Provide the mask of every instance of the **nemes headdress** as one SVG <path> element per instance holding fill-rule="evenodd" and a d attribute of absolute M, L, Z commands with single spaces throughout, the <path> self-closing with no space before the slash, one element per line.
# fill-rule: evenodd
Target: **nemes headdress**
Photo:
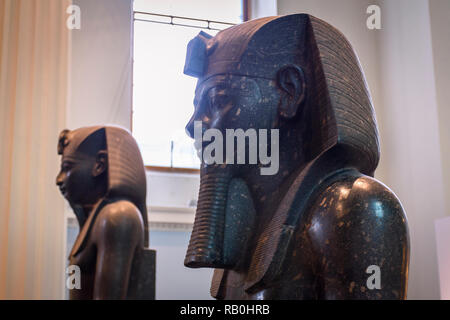
<path fill-rule="evenodd" d="M 212 37 L 203 32 L 189 42 L 188 46 L 184 73 L 199 78 L 199 83 L 215 75 L 227 74 L 275 80 L 278 70 L 284 66 L 294 64 L 306 69 L 307 94 L 312 103 L 307 124 L 313 133 L 310 146 L 311 158 L 317 156 L 322 152 L 336 146 L 341 146 L 348 156 L 349 164 L 356 166 L 363 174 L 372 175 L 379 161 L 379 146 L 377 126 L 370 94 L 358 59 L 350 44 L 341 32 L 324 21 L 307 14 L 293 14 L 293 15 L 269 17 L 249 21 L 224 30 Z"/>
<path fill-rule="evenodd" d="M 67 155 L 88 153 L 92 147 L 97 148 L 105 147 L 108 154 L 108 190 L 104 200 L 111 201 L 118 199 L 125 199 L 130 201 L 140 210 L 144 222 L 145 234 L 145 245 L 148 246 L 148 224 L 146 204 L 146 181 L 145 170 L 140 152 L 137 144 L 135 140 L 127 130 L 120 127 L 112 126 L 94 126 L 80 128 L 72 131 L 66 130 L 62 131 L 60 135 L 58 147 L 58 154 Z"/>

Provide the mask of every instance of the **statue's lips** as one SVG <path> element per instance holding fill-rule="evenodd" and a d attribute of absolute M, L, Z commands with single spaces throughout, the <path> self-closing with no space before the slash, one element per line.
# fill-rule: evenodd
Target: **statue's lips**
<path fill-rule="evenodd" d="M 67 191 L 65 187 L 59 187 L 61 193 L 65 198 L 66 196 L 66 191 Z"/>

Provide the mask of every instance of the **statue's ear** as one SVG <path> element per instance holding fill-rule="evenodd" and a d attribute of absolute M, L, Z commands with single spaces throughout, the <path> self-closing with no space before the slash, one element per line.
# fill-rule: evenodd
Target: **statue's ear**
<path fill-rule="evenodd" d="M 95 164 L 92 170 L 92 175 L 95 177 L 99 176 L 104 172 L 106 171 L 107 167 L 107 153 L 105 150 L 101 150 L 97 153 Z"/>
<path fill-rule="evenodd" d="M 304 101 L 306 96 L 306 84 L 303 70 L 297 65 L 290 64 L 282 67 L 277 73 L 277 85 L 281 92 L 280 103 L 279 101 L 278 111 L 281 116 L 288 119 L 293 118 Z"/>

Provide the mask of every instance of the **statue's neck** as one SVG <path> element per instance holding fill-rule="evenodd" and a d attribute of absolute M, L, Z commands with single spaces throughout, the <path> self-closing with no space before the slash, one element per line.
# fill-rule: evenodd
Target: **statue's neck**
<path fill-rule="evenodd" d="M 256 240 L 264 227 L 268 225 L 278 210 L 283 199 L 288 192 L 294 181 L 301 173 L 305 168 L 307 164 L 302 162 L 293 163 L 292 161 L 282 161 L 284 157 L 280 157 L 280 169 L 277 175 L 271 176 L 254 176 L 254 179 L 247 180 L 249 183 L 249 188 L 253 197 L 253 201 L 258 219 L 255 235 Z"/>
<path fill-rule="evenodd" d="M 261 175 L 259 169 L 259 168 L 252 169 L 253 172 L 245 179 L 249 185 L 252 194 L 255 207 L 259 212 L 270 210 L 279 204 L 293 182 L 305 167 L 306 165 L 302 159 L 292 159 L 292 156 L 287 155 L 280 152 L 279 169 L 278 173 L 274 175 Z"/>
<path fill-rule="evenodd" d="M 305 167 L 307 163 L 306 162 L 302 139 L 303 135 L 298 129 L 290 126 L 283 126 L 279 131 L 278 165 L 270 163 L 271 168 L 278 166 L 278 171 L 272 175 L 264 175 L 260 167 L 255 166 L 251 167 L 250 171 L 245 180 L 246 180 L 252 193 L 255 206 L 260 211 L 265 209 L 272 210 L 274 204 L 281 201 L 292 183 Z M 271 159 L 273 162 L 277 158 L 272 154 L 276 149 L 272 150 L 272 144 L 270 150 Z"/>
<path fill-rule="evenodd" d="M 98 201 L 93 204 L 78 205 L 74 205 L 70 204 L 76 217 L 81 231 L 88 218 L 97 207 L 98 205 L 102 200 L 103 199 L 99 199 Z"/>

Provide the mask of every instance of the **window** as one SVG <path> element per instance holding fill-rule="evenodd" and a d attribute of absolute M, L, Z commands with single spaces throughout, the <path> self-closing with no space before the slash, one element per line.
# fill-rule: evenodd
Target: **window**
<path fill-rule="evenodd" d="M 132 132 L 139 145 L 146 166 L 186 168 L 199 168 L 200 161 L 197 157 L 192 140 L 185 134 L 185 126 L 193 112 L 193 102 L 196 79 L 183 74 L 187 43 L 202 30 L 212 35 L 216 34 L 220 30 L 242 21 L 242 0 L 215 1 L 195 0 L 191 1 L 179 0 L 166 0 L 162 1 L 148 0 L 134 0 L 134 39 L 133 100 Z"/>

